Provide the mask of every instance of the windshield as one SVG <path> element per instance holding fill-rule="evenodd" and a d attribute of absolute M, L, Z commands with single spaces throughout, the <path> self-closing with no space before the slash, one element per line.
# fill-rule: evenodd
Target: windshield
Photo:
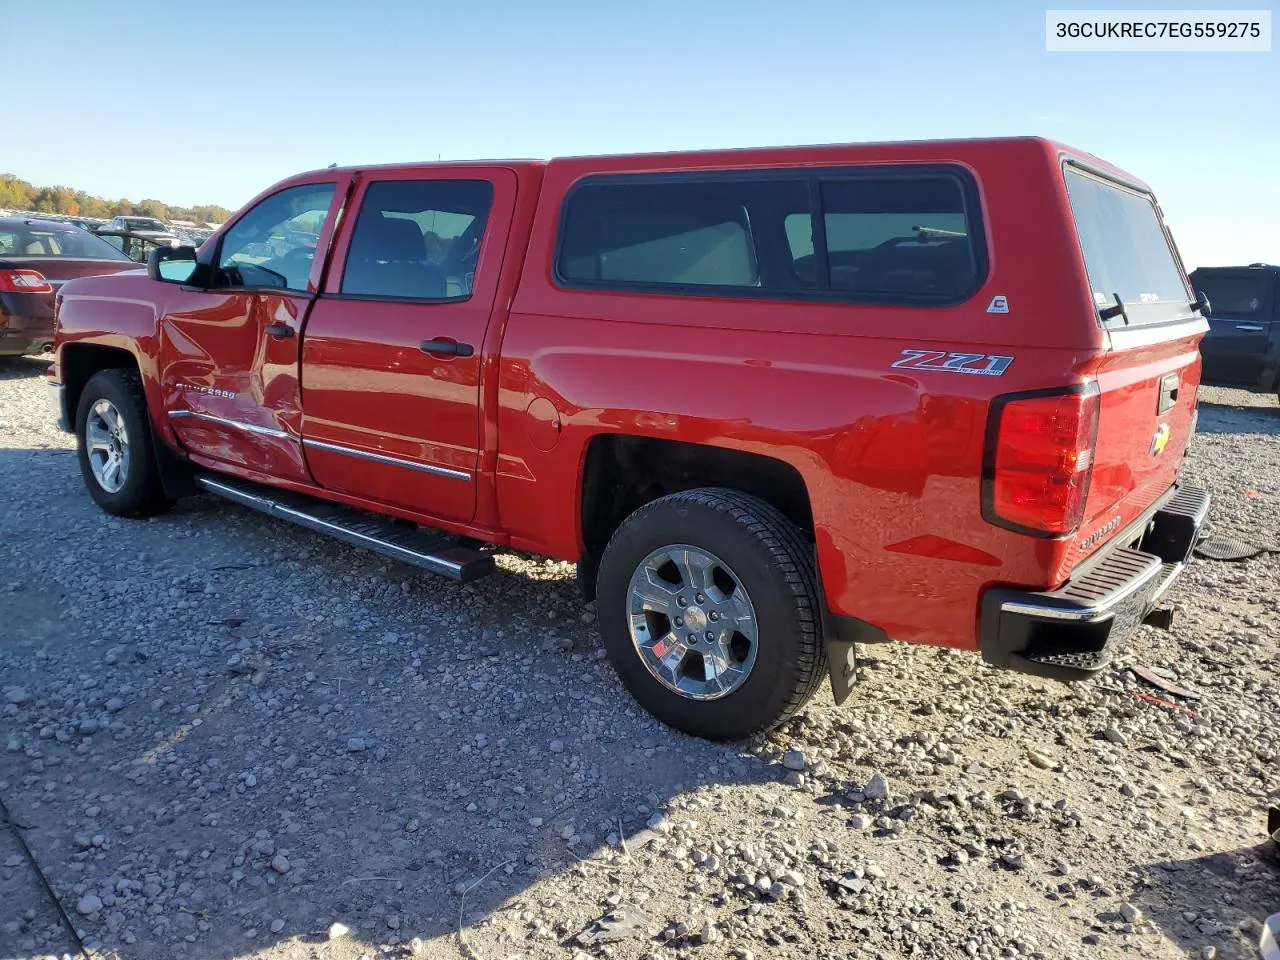
<path fill-rule="evenodd" d="M 1139 314 L 1145 319 L 1170 319 L 1169 305 L 1176 305 L 1180 312 L 1188 305 L 1189 296 L 1176 261 L 1154 205 L 1150 197 L 1068 166 L 1066 174 L 1067 188 L 1095 305 L 1102 308 L 1115 304 L 1117 295 L 1127 308 L 1133 305 L 1166 304 L 1165 309 L 1154 311 L 1127 311 L 1131 324 Z"/>
<path fill-rule="evenodd" d="M 62 257 L 113 260 L 130 260 L 120 250 L 96 236 L 79 228 L 72 229 L 35 225 L 0 225 L 0 256 Z"/>

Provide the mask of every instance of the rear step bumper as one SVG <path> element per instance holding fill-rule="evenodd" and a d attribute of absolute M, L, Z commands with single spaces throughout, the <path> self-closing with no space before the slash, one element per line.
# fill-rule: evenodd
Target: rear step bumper
<path fill-rule="evenodd" d="M 1184 485 L 1154 514 L 1140 548 L 1115 547 L 1096 566 L 1053 591 L 1035 592 L 1004 588 L 989 589 L 982 597 L 979 630 L 982 657 L 994 665 L 1058 680 L 1082 680 L 1102 670 L 1184 570 L 1209 509 L 1209 494 L 1201 489 Z"/>
<path fill-rule="evenodd" d="M 492 573 L 496 565 L 491 554 L 461 545 L 452 536 L 412 525 L 404 525 L 389 517 L 365 512 L 346 506 L 230 477 L 201 474 L 195 480 L 202 490 L 314 531 L 462 582 L 469 582 Z"/>

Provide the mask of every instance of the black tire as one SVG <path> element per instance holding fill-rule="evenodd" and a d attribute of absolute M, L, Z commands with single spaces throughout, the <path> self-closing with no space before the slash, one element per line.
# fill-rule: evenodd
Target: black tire
<path fill-rule="evenodd" d="M 136 370 L 108 369 L 99 372 L 89 379 L 80 396 L 75 417 L 78 459 L 86 488 L 97 505 L 110 514 L 127 517 L 154 514 L 166 509 L 172 504 L 165 496 L 155 455 L 150 422 L 140 376 Z M 129 466 L 119 490 L 109 491 L 94 476 L 86 440 L 86 425 L 91 410 L 100 399 L 109 401 L 123 419 L 130 449 Z"/>
<path fill-rule="evenodd" d="M 772 729 L 800 711 L 826 677 L 826 657 L 813 548 L 802 532 L 775 508 L 755 497 L 723 488 L 700 488 L 665 496 L 638 509 L 619 526 L 603 553 L 597 581 L 597 609 L 602 638 L 609 658 L 625 687 L 643 707 L 665 724 L 692 735 L 716 741 L 738 741 Z M 714 700 L 694 700 L 670 690 L 649 671 L 632 641 L 628 610 L 631 576 L 652 552 L 679 543 L 710 551 L 732 567 L 755 608 L 758 637 L 755 664 L 739 688 Z"/>

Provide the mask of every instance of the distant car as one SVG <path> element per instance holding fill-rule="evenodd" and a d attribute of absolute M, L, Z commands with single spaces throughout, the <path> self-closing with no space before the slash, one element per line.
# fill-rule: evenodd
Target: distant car
<path fill-rule="evenodd" d="M 103 227 L 95 232 L 96 236 L 108 243 L 136 262 L 145 263 L 152 250 L 158 247 L 172 247 L 181 245 L 182 241 L 176 234 L 147 232 L 140 233 Z"/>
<path fill-rule="evenodd" d="M 1246 266 L 1200 268 L 1190 273 L 1193 289 L 1205 295 L 1210 305 L 1208 317 L 1210 330 L 1200 344 L 1203 363 L 1202 380 L 1207 385 L 1237 387 L 1261 393 L 1280 393 L 1280 266 L 1257 263 Z"/>
<path fill-rule="evenodd" d="M 106 229 L 127 231 L 135 234 L 156 233 L 172 234 L 171 230 L 160 220 L 153 218 L 138 216 L 116 216 L 106 225 Z"/>
<path fill-rule="evenodd" d="M 107 242 L 70 223 L 32 218 L 0 220 L 0 356 L 16 356 L 41 352 L 52 344 L 54 336 L 54 299 L 57 291 L 65 281 L 78 277 L 114 273 L 135 268 L 138 264 Z"/>

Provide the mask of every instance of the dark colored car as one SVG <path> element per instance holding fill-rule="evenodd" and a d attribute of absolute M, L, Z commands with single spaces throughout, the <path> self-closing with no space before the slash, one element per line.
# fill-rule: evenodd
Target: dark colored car
<path fill-rule="evenodd" d="M 1204 294 L 1211 306 L 1208 316 L 1210 330 L 1201 343 L 1203 363 L 1202 382 L 1208 385 L 1236 387 L 1263 393 L 1280 393 L 1280 266 L 1257 263 L 1248 266 L 1199 268 L 1190 274 L 1194 290 Z"/>
<path fill-rule="evenodd" d="M 54 298 L 59 287 L 66 281 L 77 277 L 112 273 L 137 268 L 138 264 L 106 241 L 70 223 L 32 218 L 0 220 L 0 357 L 39 353 L 51 346 L 54 338 Z"/>

